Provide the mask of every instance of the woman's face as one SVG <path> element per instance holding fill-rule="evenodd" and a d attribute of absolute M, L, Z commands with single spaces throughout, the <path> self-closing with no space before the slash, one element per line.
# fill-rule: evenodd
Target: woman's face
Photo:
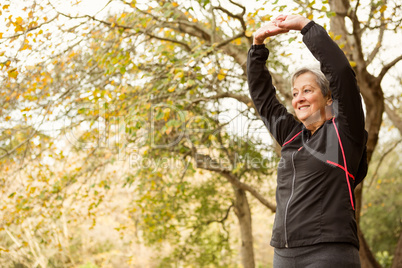
<path fill-rule="evenodd" d="M 327 119 L 326 111 L 325 107 L 331 104 L 332 100 L 328 97 L 324 97 L 318 84 L 316 81 L 316 75 L 310 72 L 306 72 L 296 78 L 294 82 L 292 93 L 293 97 L 292 101 L 292 105 L 295 111 L 297 118 L 308 128 L 309 125 L 315 125 L 323 122 Z"/>

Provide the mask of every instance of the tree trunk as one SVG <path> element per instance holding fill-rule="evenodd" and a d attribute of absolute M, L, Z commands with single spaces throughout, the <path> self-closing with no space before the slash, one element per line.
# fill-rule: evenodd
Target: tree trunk
<path fill-rule="evenodd" d="M 392 268 L 397 268 L 402 267 L 402 232 L 401 232 L 399 237 L 397 245 L 395 250 L 393 264 L 392 263 Z"/>
<path fill-rule="evenodd" d="M 254 256 L 253 243 L 252 226 L 252 222 L 250 209 L 249 205 L 245 191 L 234 186 L 233 187 L 236 199 L 234 206 L 234 210 L 239 222 L 241 237 L 242 244 L 241 245 L 241 253 L 242 263 L 244 268 L 255 268 Z"/>
<path fill-rule="evenodd" d="M 368 132 L 367 153 L 368 163 L 370 161 L 378 141 L 380 128 L 382 123 L 382 115 L 384 111 L 384 99 L 383 92 L 379 84 L 368 72 L 363 72 L 357 75 L 360 86 L 362 89 L 362 94 L 366 104 L 366 129 Z M 358 232 L 360 243 L 360 255 L 362 267 L 366 268 L 381 267 L 376 260 L 368 245 L 360 228 L 360 226 Z M 357 221 L 359 226 L 363 195 L 362 197 L 363 181 L 355 191 L 356 201 L 357 205 L 356 214 Z"/>
<path fill-rule="evenodd" d="M 376 260 L 369 247 L 367 242 L 364 237 L 363 233 L 362 233 L 359 224 L 358 226 L 358 233 L 360 245 L 359 256 L 360 254 L 361 266 L 363 268 L 382 268 Z"/>

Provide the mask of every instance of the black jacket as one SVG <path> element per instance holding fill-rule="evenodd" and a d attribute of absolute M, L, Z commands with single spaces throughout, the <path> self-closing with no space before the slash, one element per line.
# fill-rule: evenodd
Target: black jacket
<path fill-rule="evenodd" d="M 355 217 L 355 202 L 353 189 L 367 174 L 367 162 L 366 151 L 367 133 L 364 129 L 364 116 L 361 99 L 354 72 L 344 54 L 328 35 L 324 28 L 312 21 L 302 29 L 303 41 L 311 52 L 320 63 L 321 69 L 329 81 L 333 100 L 334 118 L 325 122 L 312 136 L 305 126 L 296 120 L 277 99 L 271 76 L 266 66 L 266 62 L 269 52 L 264 45 L 253 45 L 250 49 L 248 55 L 247 69 L 250 94 L 261 118 L 278 143 L 282 146 L 281 159 L 278 166 L 276 199 L 277 207 L 271 243 L 275 248 L 296 247 L 326 242 L 347 242 L 359 247 Z"/>

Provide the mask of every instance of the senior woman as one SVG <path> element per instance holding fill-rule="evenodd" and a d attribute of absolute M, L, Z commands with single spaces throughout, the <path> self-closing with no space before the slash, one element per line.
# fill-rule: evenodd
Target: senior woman
<path fill-rule="evenodd" d="M 281 159 L 278 166 L 276 198 L 277 208 L 271 242 L 274 248 L 274 267 L 361 267 L 358 250 L 359 246 L 355 216 L 355 200 L 353 191 L 356 186 L 367 174 L 367 162 L 366 151 L 367 133 L 364 129 L 364 116 L 361 99 L 354 72 L 344 54 L 328 35 L 324 28 L 300 15 L 281 15 L 254 33 L 254 42 L 248 53 L 247 71 L 250 94 L 261 118 L 278 143 L 282 146 Z M 292 105 L 298 120 L 277 100 L 271 76 L 266 66 L 269 53 L 263 42 L 268 37 L 287 32 L 291 30 L 299 30 L 303 36 L 303 42 L 320 63 L 320 69 L 301 68 L 292 76 Z"/>

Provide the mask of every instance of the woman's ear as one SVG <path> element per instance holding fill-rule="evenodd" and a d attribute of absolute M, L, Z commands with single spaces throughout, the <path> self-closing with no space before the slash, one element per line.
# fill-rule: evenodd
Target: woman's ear
<path fill-rule="evenodd" d="M 331 97 L 330 96 L 327 100 L 326 105 L 328 106 L 332 105 L 333 101 Z"/>

